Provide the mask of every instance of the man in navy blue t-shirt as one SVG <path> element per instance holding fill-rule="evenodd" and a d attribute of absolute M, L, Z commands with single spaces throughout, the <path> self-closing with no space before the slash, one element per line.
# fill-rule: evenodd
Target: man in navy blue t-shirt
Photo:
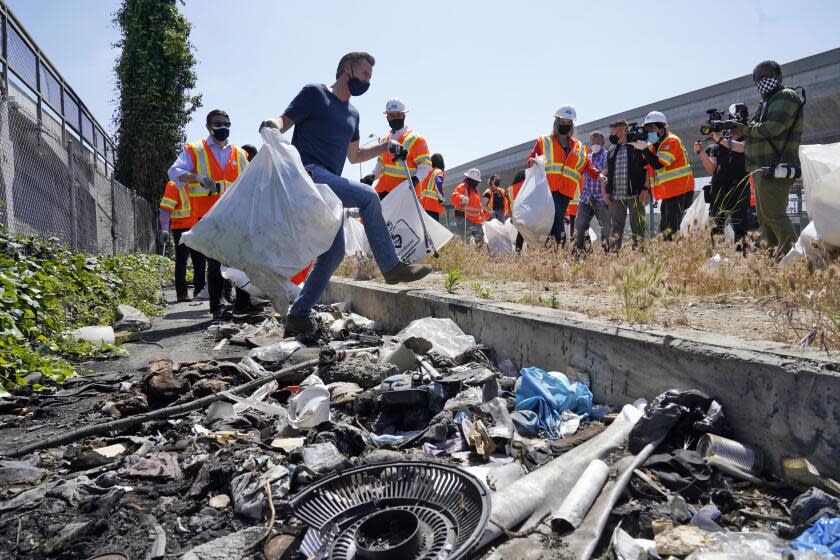
<path fill-rule="evenodd" d="M 392 140 L 366 148 L 359 147 L 359 114 L 349 102 L 351 96 L 363 95 L 369 87 L 375 60 L 370 54 L 363 52 L 351 52 L 342 57 L 338 65 L 335 83 L 329 87 L 322 84 L 311 84 L 304 86 L 279 119 L 269 119 L 260 125 L 278 128 L 284 133 L 294 126 L 292 142 L 300 154 L 302 162 L 315 182 L 326 184 L 333 190 L 346 208 L 358 207 L 371 249 L 387 283 L 392 284 L 420 280 L 432 271 L 429 265 L 406 264 L 399 261 L 389 232 L 383 218 L 378 195 L 372 188 L 359 182 L 341 178 L 345 158 L 354 164 L 369 160 L 388 150 L 397 158 L 406 156 L 406 151 L 402 145 Z M 341 227 L 330 249 L 318 258 L 287 318 L 285 335 L 292 336 L 314 332 L 314 324 L 310 317 L 311 308 L 321 297 L 332 275 L 344 257 L 344 233 Z"/>

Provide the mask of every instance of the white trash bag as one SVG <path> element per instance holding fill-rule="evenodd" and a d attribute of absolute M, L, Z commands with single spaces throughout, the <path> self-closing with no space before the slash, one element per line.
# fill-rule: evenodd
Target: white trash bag
<path fill-rule="evenodd" d="M 373 254 L 367 239 L 363 224 L 359 220 L 354 218 L 349 215 L 348 211 L 345 210 L 344 224 L 343 229 L 345 241 L 345 254 L 348 256 L 368 256 Z"/>
<path fill-rule="evenodd" d="M 403 262 L 410 264 L 420 260 L 433 253 L 432 244 L 438 251 L 454 236 L 447 228 L 432 218 L 421 208 L 418 214 L 419 205 L 414 187 L 406 180 L 391 191 L 381 204 L 383 217 L 390 233 L 399 259 Z M 429 238 L 424 241 L 424 234 L 420 217 L 421 213 L 423 218 Z"/>
<path fill-rule="evenodd" d="M 427 317 L 413 321 L 393 337 L 399 340 L 404 340 L 410 337 L 421 337 L 432 343 L 432 350 L 450 359 L 454 359 L 475 346 L 476 342 L 473 336 L 465 334 L 452 319 Z"/>
<path fill-rule="evenodd" d="M 514 248 L 515 236 L 511 239 L 507 226 L 497 219 L 483 222 L 484 239 L 488 247 L 490 254 L 505 254 L 513 252 Z"/>
<path fill-rule="evenodd" d="M 552 228 L 554 217 L 554 206 L 545 171 L 545 156 L 538 156 L 534 164 L 526 170 L 526 177 L 521 189 L 513 204 L 512 219 L 514 225 L 528 243 L 537 247 L 544 245 Z"/>
<path fill-rule="evenodd" d="M 270 300 L 276 312 L 285 314 L 289 303 L 287 281 L 329 249 L 342 223 L 342 204 L 327 185 L 314 183 L 304 168 L 297 151 L 277 129 L 265 128 L 261 132 L 264 145 L 235 183 L 191 230 L 181 237 L 185 244 L 207 256 L 243 271 Z"/>
<path fill-rule="evenodd" d="M 802 176 L 806 209 L 819 237 L 825 243 L 836 246 L 840 246 L 840 142 L 823 145 L 806 145 L 800 146 L 799 153 L 802 169 Z"/>
<path fill-rule="evenodd" d="M 807 257 L 814 261 L 825 257 L 825 252 L 820 233 L 817 231 L 815 222 L 811 221 L 802 231 L 794 246 L 789 251 L 781 260 L 779 264 L 782 269 L 794 264 L 798 258 Z"/>
<path fill-rule="evenodd" d="M 680 225 L 680 234 L 684 237 L 700 232 L 705 228 L 709 221 L 709 203 L 705 202 L 702 192 L 695 196 L 694 201 L 684 215 Z"/>

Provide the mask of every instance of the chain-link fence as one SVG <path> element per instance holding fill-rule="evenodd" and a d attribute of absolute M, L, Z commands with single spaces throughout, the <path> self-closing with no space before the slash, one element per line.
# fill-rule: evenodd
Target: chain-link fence
<path fill-rule="evenodd" d="M 50 126 L 38 125 L 38 118 L 13 97 L 1 97 L 0 102 L 0 192 L 2 225 L 14 233 L 29 234 L 35 233 L 58 237 L 62 242 L 79 250 L 109 254 L 121 252 L 154 250 L 154 214 L 149 202 L 104 173 L 108 170 L 93 165 L 94 155 L 72 136 L 63 147 L 61 138 Z"/>

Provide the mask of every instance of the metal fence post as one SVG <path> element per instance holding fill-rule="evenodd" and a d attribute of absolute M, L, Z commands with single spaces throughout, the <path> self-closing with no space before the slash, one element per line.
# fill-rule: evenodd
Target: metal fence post
<path fill-rule="evenodd" d="M 72 144 L 68 141 L 67 148 L 70 188 L 70 199 L 71 241 L 71 246 L 75 249 L 79 250 L 79 233 L 77 199 L 77 193 L 75 161 L 72 149 Z"/>
<path fill-rule="evenodd" d="M 132 220 L 133 232 L 132 230 L 133 247 L 132 252 L 137 252 L 138 250 L 137 220 L 137 192 L 131 189 L 132 216 Z"/>
<path fill-rule="evenodd" d="M 111 224 L 112 246 L 112 254 L 116 255 L 118 251 L 117 244 L 118 232 L 116 218 L 116 184 L 113 175 L 110 182 L 111 190 Z"/>

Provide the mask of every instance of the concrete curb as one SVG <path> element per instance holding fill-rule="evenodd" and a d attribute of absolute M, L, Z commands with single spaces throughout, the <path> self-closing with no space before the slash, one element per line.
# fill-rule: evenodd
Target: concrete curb
<path fill-rule="evenodd" d="M 380 322 L 386 330 L 396 331 L 415 319 L 431 316 L 452 318 L 463 330 L 494 349 L 499 359 L 511 358 L 517 367 L 534 366 L 561 371 L 570 365 L 590 373 L 595 400 L 619 407 L 641 396 L 649 399 L 668 389 L 700 389 L 721 402 L 737 438 L 761 448 L 767 454 L 771 468 L 778 473 L 780 457 L 794 455 L 809 458 L 824 476 L 840 476 L 840 408 L 836 397 L 840 396 L 840 364 L 837 357 L 812 350 L 801 351 L 789 345 L 677 329 L 669 331 L 597 321 L 578 313 L 468 297 L 445 295 L 424 290 L 333 278 L 323 298 L 324 302 L 348 301 L 354 311 Z"/>

